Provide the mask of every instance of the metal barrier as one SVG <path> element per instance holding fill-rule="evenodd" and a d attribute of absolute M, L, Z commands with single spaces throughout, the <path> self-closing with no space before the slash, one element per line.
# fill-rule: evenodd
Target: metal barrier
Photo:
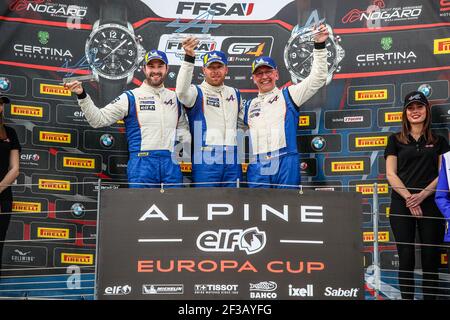
<path fill-rule="evenodd" d="M 77 266 L 77 268 L 93 272 L 81 272 L 77 284 L 91 284 L 83 287 L 70 288 L 68 284 L 70 274 L 58 274 L 57 271 L 66 271 L 69 267 L 59 267 L 37 268 L 33 267 L 21 268 L 6 268 L 1 270 L 0 283 L 0 299 L 36 300 L 43 299 L 91 299 L 95 297 L 97 266 Z M 367 267 L 365 280 L 366 298 L 377 300 L 395 299 L 400 297 L 397 280 L 402 279 L 397 273 L 402 270 L 382 268 L 380 263 L 379 216 L 389 216 L 378 211 L 379 204 L 378 183 L 373 183 L 372 212 L 363 212 L 363 215 L 372 215 L 373 245 L 373 257 L 372 264 Z M 418 270 L 412 271 L 416 281 L 420 279 L 424 273 L 438 275 L 438 280 L 426 280 L 430 282 L 437 282 L 442 293 L 436 294 L 421 294 L 425 295 L 432 295 L 442 299 L 450 299 L 450 276 L 448 272 L 428 273 Z M 238 181 L 229 181 L 198 183 L 189 182 L 174 184 L 163 184 L 133 183 L 137 185 L 159 187 L 162 193 L 167 187 L 178 186 L 191 186 L 209 184 L 235 183 L 237 189 L 253 184 L 249 182 Z M 356 186 L 346 185 L 332 185 L 320 186 L 265 184 L 256 183 L 261 185 L 296 188 L 301 195 L 304 189 L 318 189 L 351 188 Z M 96 249 L 98 242 L 98 237 L 78 237 L 66 239 L 55 239 L 5 240 L 0 243 L 55 242 L 73 240 L 96 240 Z M 50 210 L 37 212 L 14 212 L 0 213 L 1 216 L 7 214 L 17 216 L 26 215 L 27 218 L 32 218 L 33 214 L 52 213 L 64 213 L 71 212 L 71 210 Z M 96 185 L 97 190 L 113 185 L 128 185 L 128 183 L 120 182 L 104 182 L 99 179 L 97 183 L 93 182 L 71 183 L 75 184 Z M 450 245 L 441 244 L 437 245 L 421 243 L 410 243 L 391 241 L 385 241 L 392 245 L 403 244 L 423 247 L 430 246 L 450 249 Z M 97 209 L 85 210 L 87 212 L 97 212 L 97 222 L 100 209 L 101 200 L 98 196 L 97 203 Z M 34 274 L 39 270 L 53 270 L 56 274 Z M 390 212 L 388 215 L 412 218 L 417 218 L 411 215 L 406 215 Z M 424 216 L 419 219 L 434 219 L 445 220 L 445 217 L 430 217 Z M 23 275 L 5 276 L 9 272 L 23 272 Z M 411 286 L 419 289 L 436 287 L 430 287 L 417 284 Z M 54 294 L 45 294 L 33 295 L 32 292 L 45 292 L 47 291 Z M 67 277 L 62 280 L 46 279 L 50 277 Z M 21 185 L 15 184 L 13 186 L 21 186 L 30 187 L 34 184 L 25 184 Z M 50 285 L 66 284 L 66 286 L 54 287 Z M 423 190 L 410 188 L 408 190 Z M 447 190 L 438 190 L 447 192 Z"/>

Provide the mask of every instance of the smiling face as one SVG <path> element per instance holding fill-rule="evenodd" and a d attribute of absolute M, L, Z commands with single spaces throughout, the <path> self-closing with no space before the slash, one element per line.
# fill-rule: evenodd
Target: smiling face
<path fill-rule="evenodd" d="M 423 104 L 416 102 L 412 102 L 406 109 L 406 115 L 407 119 L 410 124 L 420 124 L 424 123 L 427 117 L 427 107 Z"/>
<path fill-rule="evenodd" d="M 154 60 L 149 61 L 147 65 L 144 68 L 144 72 L 148 84 L 154 87 L 159 87 L 163 84 L 168 72 L 168 66 L 162 61 L 158 59 L 154 59 Z"/>
<path fill-rule="evenodd" d="M 203 67 L 203 72 L 205 76 L 205 81 L 209 84 L 213 86 L 218 86 L 223 85 L 226 76 L 228 72 L 228 67 L 223 64 L 219 62 L 212 62 L 212 63 L 207 66 L 208 67 Z"/>
<path fill-rule="evenodd" d="M 279 75 L 277 70 L 269 67 L 267 66 L 261 66 L 257 68 L 253 74 L 253 81 L 258 88 L 259 92 L 262 93 L 268 92 L 274 89 L 276 85 L 276 81 L 279 79 Z"/>

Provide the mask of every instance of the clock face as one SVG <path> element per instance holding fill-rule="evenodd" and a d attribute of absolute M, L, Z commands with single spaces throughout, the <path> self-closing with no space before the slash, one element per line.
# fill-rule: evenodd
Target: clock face
<path fill-rule="evenodd" d="M 101 26 L 95 33 L 91 35 L 86 44 L 86 55 L 88 62 L 92 69 L 96 71 L 99 75 L 109 79 L 118 79 L 126 77 L 132 71 L 137 67 L 138 53 L 138 47 L 135 39 L 128 29 L 119 25 L 114 25 L 110 24 Z"/>
<path fill-rule="evenodd" d="M 313 59 L 314 41 L 310 40 L 310 37 L 306 38 L 299 34 L 291 40 L 285 49 L 284 57 L 287 69 L 295 74 L 299 79 L 303 79 L 309 75 L 311 71 Z M 336 56 L 336 47 L 332 40 L 329 37 L 326 41 L 328 70 L 330 74 L 333 70 L 333 65 L 335 64 Z"/>

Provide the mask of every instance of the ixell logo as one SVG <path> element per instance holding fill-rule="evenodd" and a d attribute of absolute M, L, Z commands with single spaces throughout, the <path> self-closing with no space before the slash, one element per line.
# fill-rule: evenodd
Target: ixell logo
<path fill-rule="evenodd" d="M 248 255 L 257 253 L 265 247 L 266 241 L 266 235 L 264 231 L 260 231 L 256 226 L 245 230 L 239 229 L 221 229 L 217 232 L 213 231 L 206 231 L 200 234 L 197 239 L 197 246 L 200 250 L 208 252 L 234 252 L 237 248 L 242 251 L 245 251 Z"/>

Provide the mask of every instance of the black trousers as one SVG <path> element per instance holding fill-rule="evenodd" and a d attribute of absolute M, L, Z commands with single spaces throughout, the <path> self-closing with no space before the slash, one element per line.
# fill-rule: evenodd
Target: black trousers
<path fill-rule="evenodd" d="M 391 210 L 392 215 L 389 216 L 392 231 L 396 242 L 402 242 L 396 244 L 399 257 L 399 270 L 398 275 L 400 288 L 402 299 L 406 299 L 410 300 L 414 299 L 415 284 L 414 282 L 415 248 L 414 244 L 417 226 L 420 239 L 420 247 L 423 276 L 422 288 L 424 300 L 434 300 L 440 292 L 438 270 L 440 263 L 440 249 L 437 245 L 442 244 L 445 227 L 444 221 L 442 216 L 434 201 L 434 197 L 430 196 L 420 205 L 424 216 L 423 218 L 417 218 L 411 215 L 410 211 L 405 205 L 405 200 L 392 197 Z M 442 219 L 432 219 L 427 217 L 436 217 Z M 401 217 L 395 215 L 405 215 Z M 435 246 L 427 246 L 427 244 L 433 245 Z"/>
<path fill-rule="evenodd" d="M 10 222 L 11 216 L 11 214 L 1 214 L 4 213 L 8 213 L 12 212 L 12 201 L 8 200 L 0 200 L 0 275 L 1 277 L 2 269 L 2 258 L 4 243 L 6 236 L 7 230 Z"/>

